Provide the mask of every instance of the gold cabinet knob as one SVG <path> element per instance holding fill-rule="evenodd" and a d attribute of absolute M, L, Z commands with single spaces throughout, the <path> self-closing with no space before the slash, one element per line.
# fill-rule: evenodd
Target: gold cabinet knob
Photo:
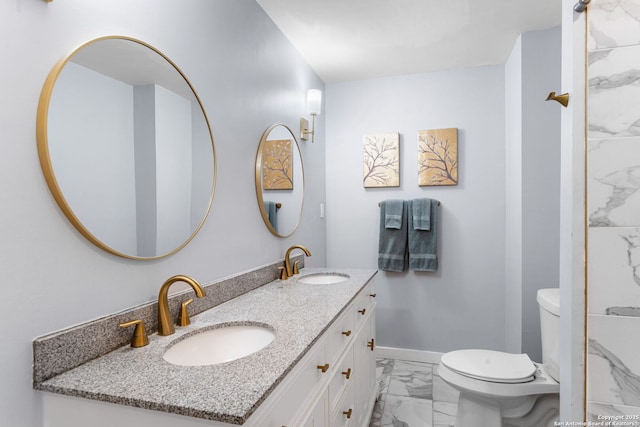
<path fill-rule="evenodd" d="M 136 348 L 146 346 L 149 342 L 147 333 L 142 320 L 139 319 L 119 324 L 120 328 L 124 328 L 135 325 L 134 332 L 131 341 L 131 346 Z"/>
<path fill-rule="evenodd" d="M 366 311 L 366 308 L 362 308 L 364 309 L 358 310 L 358 311 L 360 314 L 365 315 Z"/>
<path fill-rule="evenodd" d="M 373 293 L 368 295 L 371 296 L 369 297 L 376 298 L 377 294 L 378 293 Z"/>
<path fill-rule="evenodd" d="M 317 369 L 321 370 L 322 373 L 325 373 L 329 368 L 329 364 L 327 363 L 323 365 L 319 365 L 318 364 Z"/>
<path fill-rule="evenodd" d="M 375 343 L 375 341 L 373 337 L 367 344 L 367 348 L 368 347 L 372 350 L 370 351 L 374 351 Z"/>
<path fill-rule="evenodd" d="M 190 324 L 190 320 L 187 308 L 187 304 L 188 305 L 193 302 L 192 298 L 185 301 L 181 304 L 180 312 L 178 321 L 178 325 L 181 326 L 186 326 Z"/>
<path fill-rule="evenodd" d="M 348 381 L 349 380 L 352 372 L 351 368 L 348 368 L 347 371 L 340 372 L 342 373 L 340 374 L 345 375 L 345 377 Z"/>
<path fill-rule="evenodd" d="M 346 331 L 344 331 L 343 330 L 342 335 L 346 335 L 344 336 L 349 337 L 351 335 L 352 331 L 350 330 Z"/>
<path fill-rule="evenodd" d="M 350 419 L 352 415 L 352 410 L 351 408 L 347 411 L 343 411 L 342 413 L 347 417 L 345 418 Z"/>

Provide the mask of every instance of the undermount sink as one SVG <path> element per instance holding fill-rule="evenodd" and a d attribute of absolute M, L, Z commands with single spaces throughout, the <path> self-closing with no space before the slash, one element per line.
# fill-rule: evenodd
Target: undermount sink
<path fill-rule="evenodd" d="M 232 325 L 202 331 L 189 336 L 177 342 L 165 351 L 163 358 L 168 362 L 176 365 L 187 366 L 201 366 L 218 364 L 239 359 L 254 353 L 265 347 L 272 342 L 275 336 L 274 331 L 267 327 L 259 325 Z"/>
<path fill-rule="evenodd" d="M 351 277 L 347 274 L 335 273 L 314 273 L 306 275 L 299 278 L 298 281 L 299 282 L 307 284 L 333 284 L 343 282 L 349 279 Z"/>

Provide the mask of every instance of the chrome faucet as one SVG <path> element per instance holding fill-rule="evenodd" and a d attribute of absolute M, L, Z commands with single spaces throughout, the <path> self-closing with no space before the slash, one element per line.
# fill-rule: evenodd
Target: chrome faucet
<path fill-rule="evenodd" d="M 173 334 L 175 330 L 169 309 L 168 300 L 168 290 L 173 283 L 181 281 L 190 285 L 196 293 L 197 297 L 201 298 L 205 296 L 205 292 L 199 283 L 193 278 L 183 275 L 176 275 L 164 282 L 160 289 L 158 299 L 158 335 L 165 336 Z"/>
<path fill-rule="evenodd" d="M 285 270 L 287 277 L 291 277 L 295 274 L 298 274 L 297 267 L 292 271 L 291 263 L 290 258 L 290 253 L 295 249 L 300 249 L 304 252 L 306 256 L 311 256 L 310 251 L 305 247 L 301 245 L 293 245 L 286 251 L 285 258 Z"/>

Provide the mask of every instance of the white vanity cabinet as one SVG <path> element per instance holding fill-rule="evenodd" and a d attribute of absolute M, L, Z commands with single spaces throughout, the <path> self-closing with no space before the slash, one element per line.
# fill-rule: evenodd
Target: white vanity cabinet
<path fill-rule="evenodd" d="M 354 372 L 355 388 L 354 392 L 355 406 L 359 410 L 355 413 L 357 426 L 368 426 L 377 393 L 375 347 L 375 293 L 372 286 L 367 286 L 358 296 L 354 304 L 354 309 L 358 331 L 356 335 L 353 347 L 354 357 L 354 365 L 359 368 Z"/>
<path fill-rule="evenodd" d="M 376 367 L 374 354 L 375 342 L 375 297 L 372 278 L 341 312 L 328 328 L 245 422 L 243 427 L 368 427 L 378 391 L 375 373 Z M 233 425 L 220 422 L 115 404 L 52 393 L 44 393 L 44 418 L 48 427 L 111 427 L 115 425 L 145 427 L 229 427 Z M 338 284 L 334 292 L 339 292 Z"/>
<path fill-rule="evenodd" d="M 365 286 L 324 335 L 330 367 L 327 371 L 330 375 L 327 384 L 308 407 L 301 421 L 289 425 L 281 424 L 290 427 L 298 426 L 327 427 L 355 426 L 362 427 L 368 426 L 377 395 L 376 366 L 374 353 L 375 343 L 375 295 L 372 281 Z"/>

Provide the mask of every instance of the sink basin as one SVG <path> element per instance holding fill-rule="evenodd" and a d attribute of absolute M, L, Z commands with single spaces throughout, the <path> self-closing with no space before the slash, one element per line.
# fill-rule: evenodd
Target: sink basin
<path fill-rule="evenodd" d="M 266 327 L 258 325 L 234 325 L 212 329 L 208 329 L 190 336 L 179 341 L 167 349 L 163 356 L 166 361 L 175 365 L 188 366 L 199 366 L 212 365 L 236 360 L 254 353 L 267 346 L 275 337 L 274 331 Z"/>
<path fill-rule="evenodd" d="M 313 273 L 307 275 L 301 276 L 298 280 L 298 282 L 308 284 L 333 284 L 343 282 L 349 279 L 351 277 L 347 274 L 335 273 Z"/>

